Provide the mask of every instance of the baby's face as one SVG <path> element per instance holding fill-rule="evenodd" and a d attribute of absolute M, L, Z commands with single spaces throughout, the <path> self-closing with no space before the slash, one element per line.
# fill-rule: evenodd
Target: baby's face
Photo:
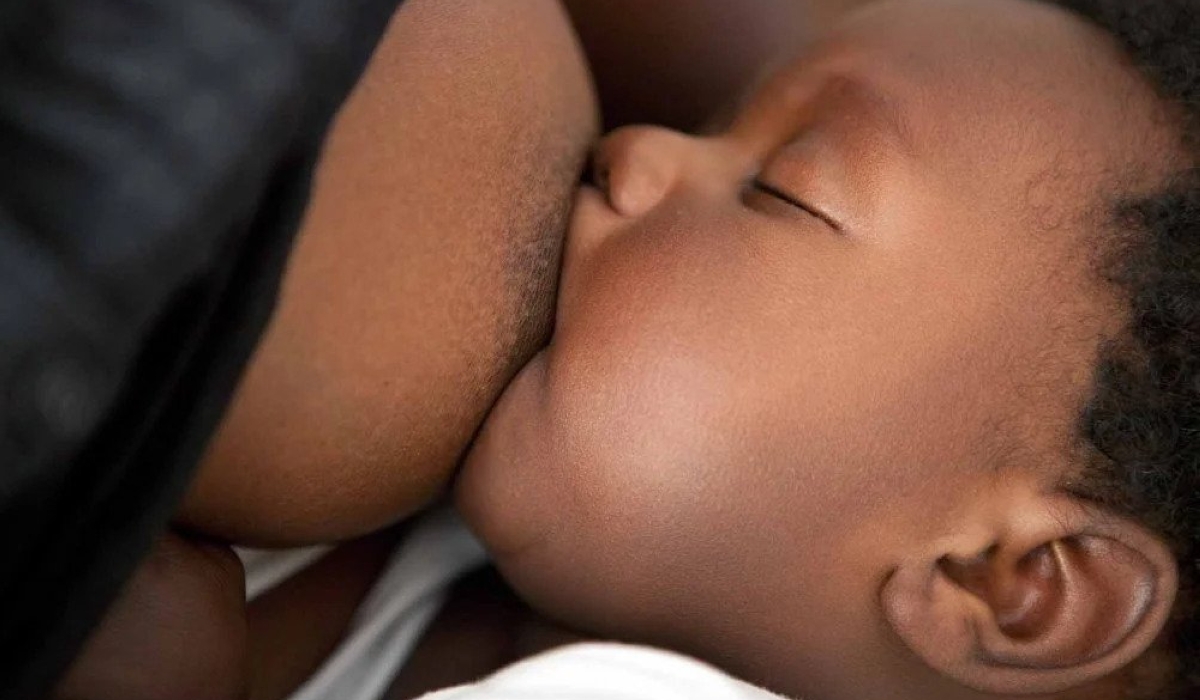
<path fill-rule="evenodd" d="M 458 485 L 458 500 L 516 588 L 540 609 L 596 632 L 681 647 L 785 691 L 824 697 L 867 688 L 845 671 L 887 657 L 877 591 L 899 556 L 954 531 L 955 519 L 1001 482 L 1049 488 L 1073 466 L 1075 417 L 1086 399 L 1099 338 L 1119 324 L 1118 304 L 1095 278 L 1092 215 L 1107 174 L 1130 171 L 1146 144 L 1128 144 L 1130 121 L 1149 133 L 1151 101 L 1101 33 L 1057 9 L 1016 0 L 894 0 L 858 13 L 765 85 L 724 131 L 701 138 L 654 129 L 629 129 L 610 135 L 597 152 L 600 188 L 583 188 L 570 229 L 554 338 L 509 387 L 487 423 Z"/>

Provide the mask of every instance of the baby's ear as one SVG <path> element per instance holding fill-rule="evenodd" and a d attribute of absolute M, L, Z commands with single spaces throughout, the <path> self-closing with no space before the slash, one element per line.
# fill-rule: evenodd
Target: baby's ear
<path fill-rule="evenodd" d="M 1069 497 L 1039 495 L 1021 499 L 963 526 L 973 534 L 949 538 L 895 569 L 882 591 L 881 605 L 894 631 L 912 651 L 934 670 L 968 687 L 988 693 L 1022 695 L 1055 693 L 1101 680 L 1138 658 L 1156 641 L 1168 620 L 1179 584 L 1174 555 L 1165 543 L 1133 522 L 1111 516 Z"/>

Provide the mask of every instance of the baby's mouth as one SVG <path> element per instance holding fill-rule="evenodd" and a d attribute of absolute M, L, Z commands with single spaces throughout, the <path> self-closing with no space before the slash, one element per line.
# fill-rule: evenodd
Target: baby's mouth
<path fill-rule="evenodd" d="M 568 317 L 568 309 L 572 304 L 571 295 L 576 279 L 580 274 L 586 247 L 585 240 L 597 225 L 603 226 L 605 217 L 615 216 L 603 191 L 592 184 L 583 181 L 577 189 L 563 245 L 556 288 L 555 312 L 552 319 L 550 342 L 554 339 L 554 334 Z"/>

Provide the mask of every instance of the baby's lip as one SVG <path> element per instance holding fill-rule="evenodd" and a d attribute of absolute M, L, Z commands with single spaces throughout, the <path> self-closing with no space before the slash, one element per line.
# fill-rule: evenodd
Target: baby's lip
<path fill-rule="evenodd" d="M 565 297 L 570 293 L 571 281 L 588 245 L 585 239 L 604 218 L 615 216 L 615 211 L 610 207 L 606 196 L 602 190 L 588 183 L 583 183 L 578 187 L 563 247 L 560 276 L 551 336 L 561 325 L 564 319 Z"/>
<path fill-rule="evenodd" d="M 576 197 L 575 207 L 601 205 L 607 209 L 611 209 L 606 195 L 601 189 L 594 185 L 589 183 L 580 183 Z"/>

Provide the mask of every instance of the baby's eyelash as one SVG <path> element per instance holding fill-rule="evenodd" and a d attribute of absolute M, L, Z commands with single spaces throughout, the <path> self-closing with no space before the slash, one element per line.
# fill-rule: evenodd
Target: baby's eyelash
<path fill-rule="evenodd" d="M 788 204 L 804 211 L 821 220 L 839 233 L 843 233 L 843 228 L 839 223 L 824 212 L 774 186 L 759 179 L 754 179 L 751 184 L 752 187 L 767 195 L 778 199 Z"/>

